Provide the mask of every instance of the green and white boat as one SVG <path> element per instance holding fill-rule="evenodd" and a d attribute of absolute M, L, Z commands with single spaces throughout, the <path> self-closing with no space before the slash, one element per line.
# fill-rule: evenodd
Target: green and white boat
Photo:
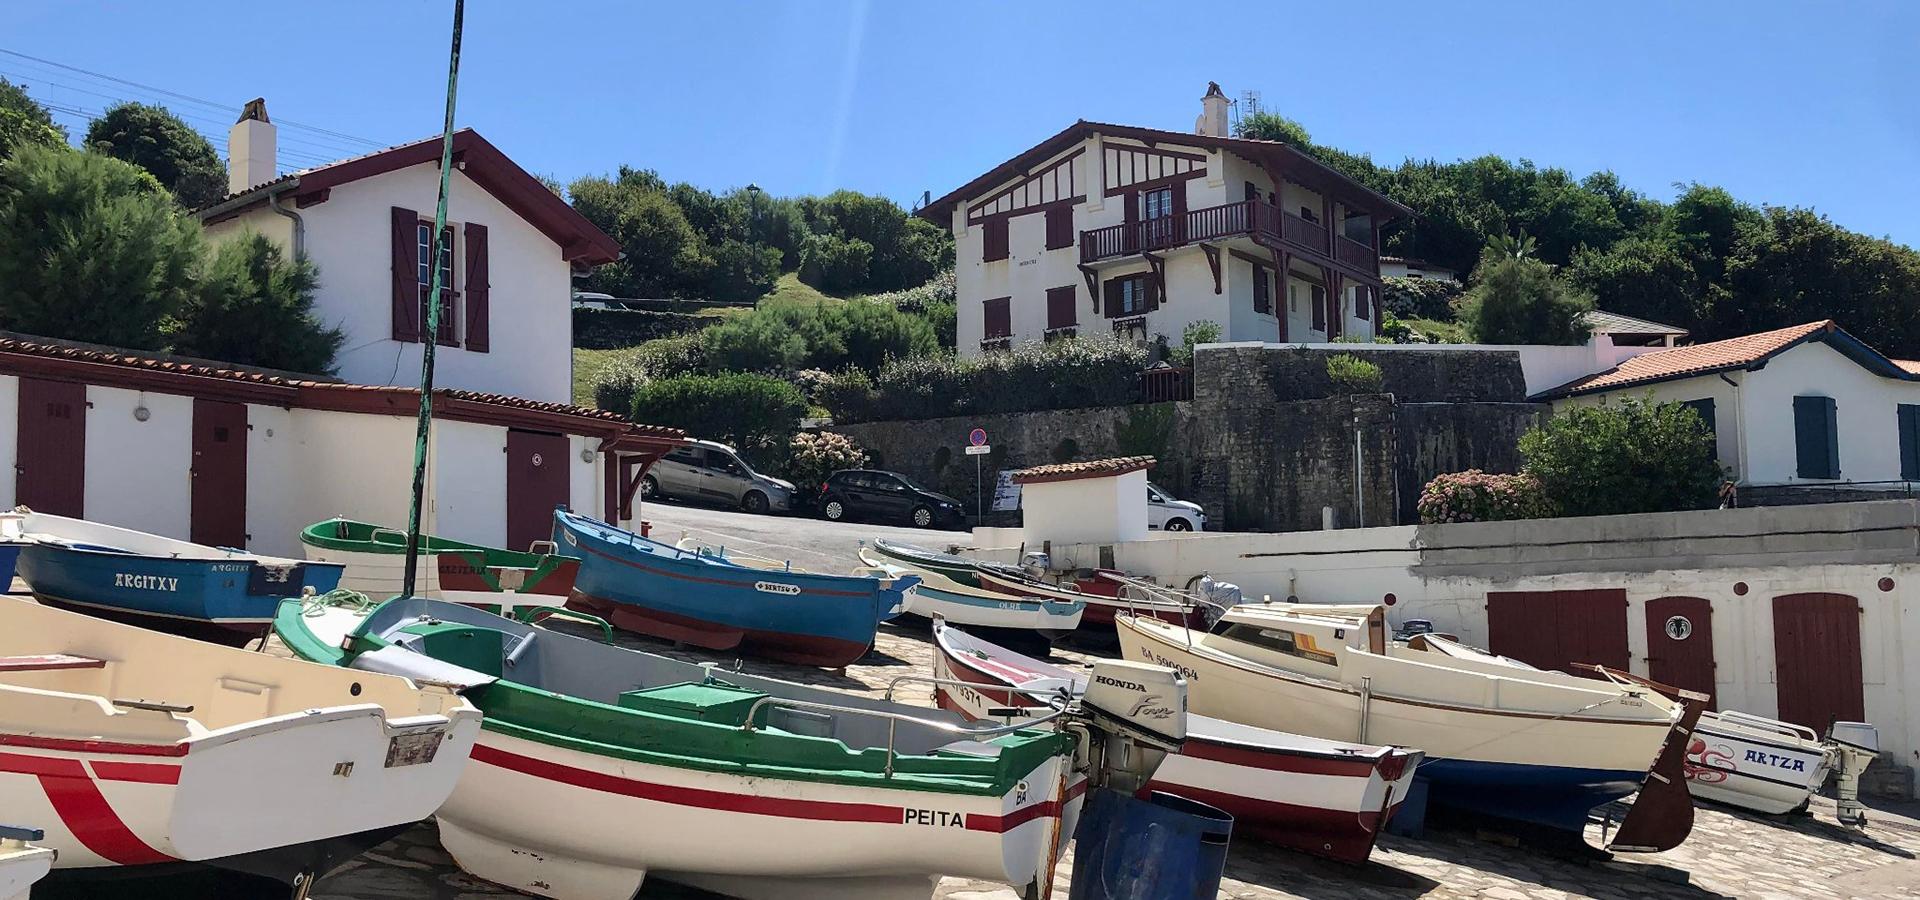
<path fill-rule="evenodd" d="M 486 715 L 471 761 L 438 817 L 442 843 L 464 869 L 481 878 L 529 893 L 570 900 L 626 900 L 650 875 L 744 898 L 926 898 L 942 874 L 1042 890 L 1075 823 L 1087 778 L 1075 765 L 1076 738 L 1070 732 L 1011 726 L 979 728 L 954 715 L 697 665 L 532 626 L 447 602 L 399 598 L 376 607 L 326 599 L 283 605 L 274 627 L 293 652 L 309 660 L 454 684 Z"/>
<path fill-rule="evenodd" d="M 564 605 L 579 569 L 579 558 L 559 555 L 552 541 L 539 541 L 526 552 L 482 546 L 436 536 L 422 535 L 415 596 L 454 602 L 505 615 L 524 615 L 534 608 Z M 407 538 L 404 531 L 341 517 L 312 524 L 300 533 L 307 560 L 345 564 L 340 587 L 381 599 L 394 597 L 402 591 Z"/>

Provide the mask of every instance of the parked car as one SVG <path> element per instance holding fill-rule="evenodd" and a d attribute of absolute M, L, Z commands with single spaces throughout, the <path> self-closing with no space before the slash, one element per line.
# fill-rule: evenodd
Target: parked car
<path fill-rule="evenodd" d="M 1202 506 L 1193 502 L 1176 499 L 1162 489 L 1149 482 L 1147 486 L 1148 494 L 1148 528 L 1169 531 L 1201 531 L 1206 529 L 1207 518 Z"/>
<path fill-rule="evenodd" d="M 919 527 L 958 527 L 965 522 L 965 513 L 960 501 L 925 488 L 906 476 L 894 472 L 850 469 L 835 471 L 821 486 L 819 506 L 822 517 L 832 521 L 841 521 L 851 518 L 867 518 L 903 520 Z"/>
<path fill-rule="evenodd" d="M 646 499 L 672 498 L 735 506 L 749 513 L 788 512 L 794 507 L 795 487 L 792 483 L 756 472 L 740 458 L 733 448 L 711 441 L 695 440 L 666 454 L 642 477 L 641 492 Z"/>

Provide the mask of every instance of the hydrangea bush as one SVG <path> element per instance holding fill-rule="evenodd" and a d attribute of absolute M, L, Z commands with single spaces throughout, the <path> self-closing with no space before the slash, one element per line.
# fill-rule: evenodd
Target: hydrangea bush
<path fill-rule="evenodd" d="M 1416 505 L 1422 524 L 1498 521 L 1537 518 L 1551 515 L 1551 507 L 1540 481 L 1529 474 L 1490 474 L 1474 468 L 1466 471 L 1439 475 L 1426 484 Z"/>
<path fill-rule="evenodd" d="M 802 502 L 810 503 L 817 498 L 820 486 L 832 472 L 843 469 L 866 467 L 870 457 L 850 437 L 834 432 L 801 432 L 794 435 L 790 443 L 787 471 L 788 478 L 794 483 Z"/>

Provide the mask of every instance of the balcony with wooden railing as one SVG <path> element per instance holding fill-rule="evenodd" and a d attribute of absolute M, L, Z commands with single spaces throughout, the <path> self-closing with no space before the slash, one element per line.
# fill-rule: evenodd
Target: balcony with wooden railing
<path fill-rule="evenodd" d="M 1091 263 L 1146 252 L 1160 251 L 1193 243 L 1237 237 L 1248 237 L 1263 245 L 1302 251 L 1367 272 L 1377 271 L 1377 250 L 1365 243 L 1334 234 L 1327 224 L 1310 220 L 1261 201 L 1247 200 L 1189 211 L 1184 214 L 1110 226 L 1080 232 L 1081 263 Z"/>

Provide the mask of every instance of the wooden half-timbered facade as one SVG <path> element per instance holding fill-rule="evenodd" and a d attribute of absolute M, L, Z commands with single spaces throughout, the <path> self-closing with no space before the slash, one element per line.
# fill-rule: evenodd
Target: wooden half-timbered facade
<path fill-rule="evenodd" d="M 957 344 L 965 355 L 1068 335 L 1110 334 L 1147 342 L 1161 336 L 1177 345 L 1189 324 L 1212 320 L 1225 341 L 1318 342 L 1347 337 L 1370 338 L 1381 321 L 1379 244 L 1382 225 L 1409 214 L 1409 210 L 1282 143 L 1225 137 L 1224 97 L 1211 85 L 1197 134 L 1081 121 L 923 208 L 919 214 L 951 229 L 956 239 Z"/>

